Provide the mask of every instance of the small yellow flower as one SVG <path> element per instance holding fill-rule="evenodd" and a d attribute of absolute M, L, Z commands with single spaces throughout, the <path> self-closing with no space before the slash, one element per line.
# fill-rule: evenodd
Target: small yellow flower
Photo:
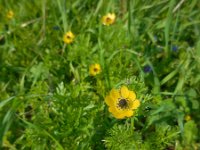
<path fill-rule="evenodd" d="M 186 115 L 184 119 L 186 120 L 184 121 L 187 121 L 191 120 L 191 116 L 190 115 Z"/>
<path fill-rule="evenodd" d="M 73 42 L 75 37 L 73 33 L 70 31 L 69 31 L 65 33 L 63 37 L 63 41 L 67 44 L 69 44 Z"/>
<path fill-rule="evenodd" d="M 8 19 L 12 19 L 14 16 L 14 12 L 11 10 L 9 10 L 6 15 L 6 16 Z"/>
<path fill-rule="evenodd" d="M 101 72 L 101 66 L 98 64 L 93 64 L 91 65 L 90 65 L 89 69 L 89 73 L 91 76 L 95 76 Z"/>
<path fill-rule="evenodd" d="M 111 112 L 115 118 L 120 119 L 122 119 L 126 117 L 130 117 L 134 115 L 134 111 L 140 106 L 140 102 L 137 98 L 136 100 L 136 95 L 134 91 L 130 91 L 126 86 L 122 86 L 119 90 L 115 89 L 112 89 L 109 94 L 109 95 L 106 96 L 105 99 L 106 104 L 109 106 L 109 112 Z"/>
<path fill-rule="evenodd" d="M 108 13 L 108 14 L 102 17 L 102 22 L 103 24 L 108 26 L 114 23 L 116 18 L 116 17 L 114 13 Z"/>

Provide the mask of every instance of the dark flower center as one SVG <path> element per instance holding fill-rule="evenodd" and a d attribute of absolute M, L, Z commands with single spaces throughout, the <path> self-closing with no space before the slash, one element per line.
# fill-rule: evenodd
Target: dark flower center
<path fill-rule="evenodd" d="M 107 17 L 106 20 L 106 22 L 110 22 L 111 20 L 111 18 Z"/>
<path fill-rule="evenodd" d="M 98 68 L 94 68 L 94 72 L 98 72 Z"/>
<path fill-rule="evenodd" d="M 118 103 L 118 106 L 123 109 L 127 108 L 128 106 L 128 101 L 125 99 L 120 99 Z"/>
<path fill-rule="evenodd" d="M 67 39 L 71 39 L 71 36 L 69 35 L 66 36 Z"/>

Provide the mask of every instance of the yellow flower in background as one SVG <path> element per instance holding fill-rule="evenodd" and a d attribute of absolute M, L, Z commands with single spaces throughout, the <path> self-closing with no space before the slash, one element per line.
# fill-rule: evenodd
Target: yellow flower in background
<path fill-rule="evenodd" d="M 101 72 L 101 66 L 98 64 L 93 64 L 91 65 L 90 65 L 89 69 L 89 73 L 91 76 L 95 76 Z"/>
<path fill-rule="evenodd" d="M 12 19 L 14 16 L 14 12 L 11 10 L 9 10 L 6 15 L 6 16 L 8 19 Z"/>
<path fill-rule="evenodd" d="M 191 116 L 190 115 L 186 115 L 184 119 L 186 120 L 184 121 L 187 121 L 191 120 Z"/>
<path fill-rule="evenodd" d="M 112 89 L 108 95 L 106 96 L 105 101 L 106 103 L 109 107 L 109 112 L 111 112 L 115 118 L 120 119 L 122 119 L 126 117 L 130 117 L 134 115 L 134 111 L 140 106 L 140 102 L 137 98 L 136 100 L 136 95 L 134 91 L 130 91 L 126 86 L 122 86 L 119 90 L 115 89 Z"/>
<path fill-rule="evenodd" d="M 102 17 L 102 22 L 103 24 L 108 26 L 114 23 L 116 18 L 116 17 L 114 13 L 108 13 L 108 14 Z"/>
<path fill-rule="evenodd" d="M 63 37 L 63 41 L 67 44 L 69 44 L 73 42 L 75 37 L 73 33 L 70 31 L 69 31 L 65 33 Z"/>

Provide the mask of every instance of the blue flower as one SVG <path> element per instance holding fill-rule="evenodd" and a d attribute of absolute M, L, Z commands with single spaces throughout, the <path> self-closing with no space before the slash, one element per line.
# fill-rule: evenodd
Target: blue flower
<path fill-rule="evenodd" d="M 144 66 L 144 72 L 147 73 L 151 72 L 152 70 L 152 69 L 149 65 L 145 65 L 147 66 Z"/>
<path fill-rule="evenodd" d="M 60 27 L 58 26 L 53 26 L 52 29 L 55 30 L 60 30 Z"/>
<path fill-rule="evenodd" d="M 178 46 L 174 45 L 172 47 L 172 51 L 174 52 L 178 52 Z"/>

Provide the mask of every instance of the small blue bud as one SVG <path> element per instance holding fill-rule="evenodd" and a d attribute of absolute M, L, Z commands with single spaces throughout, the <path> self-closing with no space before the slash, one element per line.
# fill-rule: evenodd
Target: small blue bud
<path fill-rule="evenodd" d="M 172 47 L 172 51 L 175 52 L 179 51 L 178 50 L 178 46 L 174 45 Z"/>
<path fill-rule="evenodd" d="M 53 30 L 60 30 L 60 27 L 58 26 L 53 26 Z"/>
<path fill-rule="evenodd" d="M 147 66 L 144 66 L 144 72 L 147 73 L 151 72 L 152 70 L 152 69 L 149 65 L 145 65 Z"/>

